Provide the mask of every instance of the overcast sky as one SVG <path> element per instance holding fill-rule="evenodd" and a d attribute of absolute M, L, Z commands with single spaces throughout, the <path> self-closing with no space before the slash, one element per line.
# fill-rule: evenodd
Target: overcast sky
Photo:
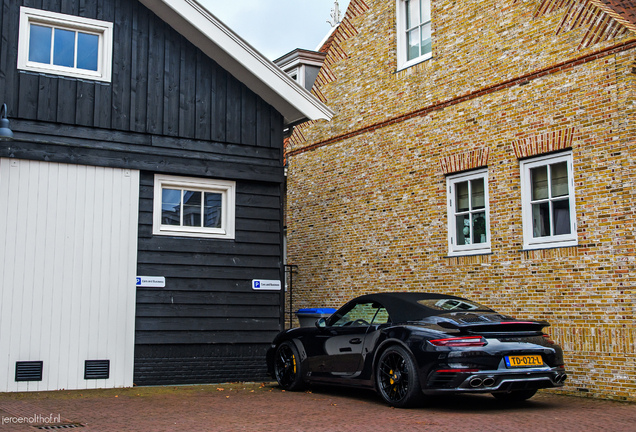
<path fill-rule="evenodd" d="M 334 5 L 334 0 L 197 0 L 214 15 L 264 55 L 267 59 L 273 60 L 297 48 L 314 50 L 330 30 L 331 26 L 327 22 L 330 18 L 331 11 Z M 350 0 L 339 0 L 339 5 L 343 16 Z"/>

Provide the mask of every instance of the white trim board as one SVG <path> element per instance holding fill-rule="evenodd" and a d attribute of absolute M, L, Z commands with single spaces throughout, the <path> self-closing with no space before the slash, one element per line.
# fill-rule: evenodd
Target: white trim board
<path fill-rule="evenodd" d="M 282 114 L 287 125 L 300 123 L 309 120 L 330 120 L 334 115 L 333 111 L 294 81 L 275 65 L 214 16 L 195 0 L 139 0 L 147 7 L 216 62 Z"/>
<path fill-rule="evenodd" d="M 112 74 L 113 28 L 113 23 L 104 21 L 69 15 L 21 6 L 20 11 L 19 39 L 18 44 L 18 69 L 41 73 L 47 73 L 55 75 L 72 77 L 107 82 L 111 82 Z M 81 31 L 99 36 L 99 44 L 98 67 L 96 71 L 88 70 L 75 67 L 67 67 L 29 61 L 29 48 L 30 28 L 31 24 L 73 31 Z"/>

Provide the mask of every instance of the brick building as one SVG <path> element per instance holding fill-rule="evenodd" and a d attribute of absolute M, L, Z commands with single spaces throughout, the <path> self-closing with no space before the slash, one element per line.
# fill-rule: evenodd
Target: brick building
<path fill-rule="evenodd" d="M 634 256 L 635 160 L 636 2 L 613 0 L 352 0 L 342 23 L 322 47 L 327 56 L 312 91 L 337 112 L 331 122 L 315 121 L 296 127 L 288 149 L 288 262 L 299 266 L 294 278 L 294 308 L 340 305 L 353 296 L 374 291 L 433 291 L 468 297 L 513 316 L 549 320 L 551 335 L 564 347 L 570 378 L 565 391 L 608 398 L 636 400 Z"/>

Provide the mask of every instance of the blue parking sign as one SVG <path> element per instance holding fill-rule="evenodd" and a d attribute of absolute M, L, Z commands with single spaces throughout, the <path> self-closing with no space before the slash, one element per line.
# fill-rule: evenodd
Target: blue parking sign
<path fill-rule="evenodd" d="M 281 290 L 282 285 L 280 280 L 253 279 L 252 282 L 252 288 L 255 290 Z"/>

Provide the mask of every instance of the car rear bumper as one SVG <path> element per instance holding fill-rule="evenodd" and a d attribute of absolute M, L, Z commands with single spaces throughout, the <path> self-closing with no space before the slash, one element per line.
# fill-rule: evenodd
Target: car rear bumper
<path fill-rule="evenodd" d="M 482 393 L 507 392 L 521 390 L 561 387 L 568 378 L 564 368 L 543 368 L 541 369 L 525 369 L 504 371 L 500 370 L 475 372 L 471 373 L 461 372 L 450 374 L 444 374 L 432 373 L 423 389 L 424 394 L 457 393 Z"/>

